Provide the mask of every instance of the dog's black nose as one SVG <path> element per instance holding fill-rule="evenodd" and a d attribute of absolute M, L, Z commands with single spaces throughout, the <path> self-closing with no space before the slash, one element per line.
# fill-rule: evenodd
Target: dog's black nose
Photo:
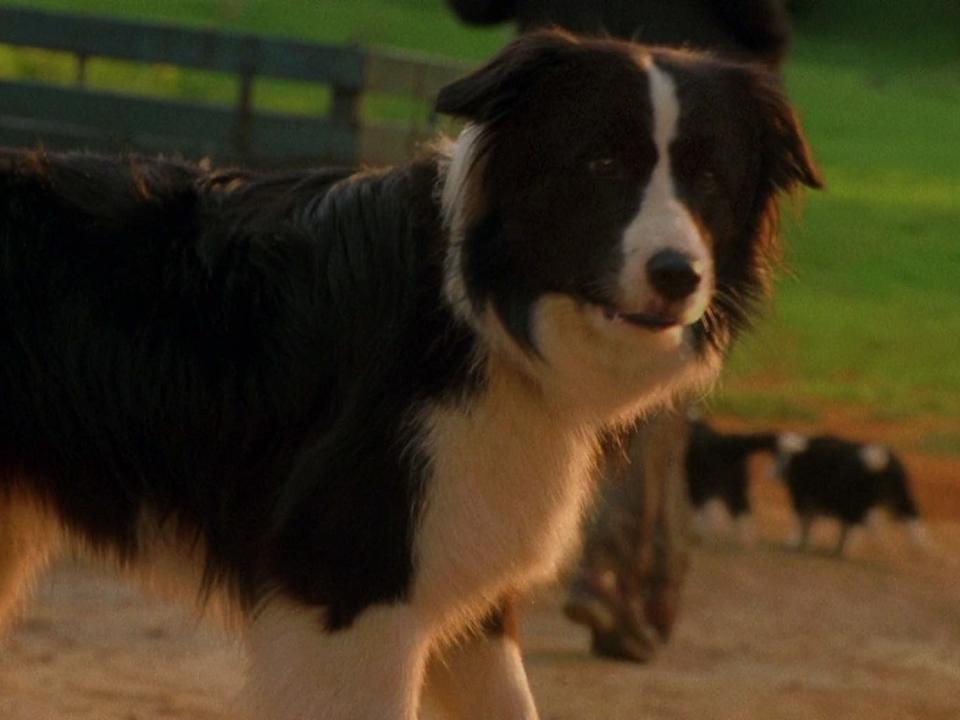
<path fill-rule="evenodd" d="M 649 280 L 654 289 L 668 301 L 676 301 L 686 298 L 695 291 L 701 280 L 701 276 L 695 267 L 691 258 L 675 250 L 667 249 L 658 252 L 651 257 L 646 266 Z"/>

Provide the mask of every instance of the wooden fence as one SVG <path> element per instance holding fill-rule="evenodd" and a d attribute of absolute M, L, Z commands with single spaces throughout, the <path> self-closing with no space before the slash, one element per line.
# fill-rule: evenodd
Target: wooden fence
<path fill-rule="evenodd" d="M 38 145 L 55 149 L 82 148 L 103 151 L 128 150 L 151 153 L 175 153 L 192 158 L 211 157 L 219 162 L 271 165 L 390 163 L 403 161 L 420 141 L 434 132 L 430 105 L 438 89 L 464 72 L 463 65 L 405 53 L 312 43 L 247 34 L 15 8 L 0 8 L 0 44 L 65 52 L 75 57 L 73 84 L 57 84 L 44 80 L 0 79 L 0 145 Z M 213 72 L 234 79 L 236 100 L 228 105 L 91 88 L 87 80 L 87 66 L 94 57 Z M 329 111 L 318 116 L 277 112 L 254 106 L 254 82 L 259 78 L 290 80 L 330 88 Z M 380 122 L 365 117 L 361 101 L 372 93 L 402 97 L 401 106 L 410 108 L 404 121 Z"/>

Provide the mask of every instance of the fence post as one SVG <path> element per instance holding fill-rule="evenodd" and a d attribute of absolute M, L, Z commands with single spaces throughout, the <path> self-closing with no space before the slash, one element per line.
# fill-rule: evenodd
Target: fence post
<path fill-rule="evenodd" d="M 356 54 L 360 61 L 361 67 L 361 74 L 364 79 L 361 90 L 337 85 L 332 86 L 332 99 L 329 113 L 329 117 L 332 122 L 349 131 L 352 141 L 352 163 L 360 162 L 359 151 L 359 142 L 358 138 L 361 125 L 360 110 L 362 92 L 366 90 L 366 55 L 354 44 L 350 49 Z"/>
<path fill-rule="evenodd" d="M 76 65 L 75 84 L 79 87 L 84 87 L 86 83 L 86 77 L 88 54 L 81 52 L 76 54 L 77 67 Z"/>
<path fill-rule="evenodd" d="M 239 78 L 240 82 L 238 100 L 234 123 L 232 142 L 239 158 L 245 161 L 249 160 L 251 145 L 250 133 L 251 129 L 253 84 L 254 76 L 251 71 L 243 71 Z"/>
<path fill-rule="evenodd" d="M 359 109 L 360 95 L 357 91 L 346 88 L 334 86 L 333 91 L 333 98 L 330 115 L 331 119 L 340 124 L 353 128 L 357 127 L 359 123 Z"/>

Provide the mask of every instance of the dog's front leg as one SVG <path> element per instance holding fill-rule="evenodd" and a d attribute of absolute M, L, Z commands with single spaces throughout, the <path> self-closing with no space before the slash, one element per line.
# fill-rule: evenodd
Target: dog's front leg
<path fill-rule="evenodd" d="M 253 720 L 416 720 L 428 645 L 417 615 L 407 605 L 375 606 L 364 611 L 346 628 L 331 632 L 324 627 L 320 610 L 275 600 L 256 616 L 249 629 L 248 638 L 251 658 L 248 688 L 243 700 L 245 715 Z"/>
<path fill-rule="evenodd" d="M 514 608 L 512 602 L 506 602 L 489 617 L 482 631 L 471 635 L 455 645 L 437 650 L 430 658 L 425 689 L 430 703 L 450 720 L 538 720 L 538 715 L 522 661 L 518 640 Z"/>

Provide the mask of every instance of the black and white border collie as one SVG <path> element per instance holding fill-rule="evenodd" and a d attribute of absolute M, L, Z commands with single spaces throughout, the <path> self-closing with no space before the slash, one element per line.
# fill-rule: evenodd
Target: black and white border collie
<path fill-rule="evenodd" d="M 695 516 L 695 529 L 701 537 L 719 533 L 730 518 L 735 522 L 739 539 L 742 544 L 751 544 L 754 539 L 749 492 L 750 488 L 749 460 L 756 452 L 774 453 L 778 446 L 778 435 L 772 432 L 742 433 L 720 432 L 703 420 L 691 420 L 689 440 L 685 463 L 688 494 Z"/>
<path fill-rule="evenodd" d="M 885 508 L 895 520 L 905 523 L 915 544 L 924 545 L 926 533 L 910 488 L 907 472 L 902 462 L 890 448 L 884 445 L 857 442 L 827 434 L 808 437 L 793 433 L 783 433 L 778 439 L 774 475 L 785 483 L 800 524 L 797 536 L 793 542 L 800 550 L 807 547 L 813 521 L 818 517 L 830 517 L 839 521 L 841 530 L 835 550 L 837 555 L 843 555 L 847 549 L 850 530 L 864 525 L 873 510 Z"/>
<path fill-rule="evenodd" d="M 80 547 L 146 582 L 227 611 L 239 622 L 251 657 L 248 705 L 255 718 L 414 720 L 425 682 L 452 717 L 535 719 L 536 710 L 500 604 L 553 574 L 575 540 L 601 430 L 626 424 L 675 394 L 710 382 L 752 299 L 760 295 L 775 243 L 777 194 L 820 182 L 793 114 L 770 74 L 690 54 L 544 32 L 516 40 L 485 67 L 441 91 L 436 109 L 469 121 L 457 141 L 398 169 L 350 174 L 333 170 L 271 175 L 206 170 L 163 160 L 3 151 L 0 163 L 0 608 L 10 610 L 23 583 L 62 546 Z"/>

